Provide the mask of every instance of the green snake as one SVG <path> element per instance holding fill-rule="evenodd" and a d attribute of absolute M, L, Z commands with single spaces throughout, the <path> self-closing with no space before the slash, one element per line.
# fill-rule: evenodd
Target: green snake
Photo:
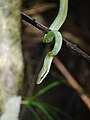
<path fill-rule="evenodd" d="M 44 37 L 43 41 L 44 43 L 48 43 L 52 41 L 55 36 L 55 44 L 53 49 L 51 50 L 53 51 L 51 51 L 46 54 L 42 68 L 39 74 L 38 73 L 38 77 L 37 84 L 40 84 L 44 79 L 47 75 L 49 73 L 52 61 L 55 55 L 58 55 L 56 54 L 60 51 L 62 44 L 62 36 L 60 32 L 58 31 L 64 22 L 66 18 L 68 9 L 68 0 L 60 0 L 59 3 L 60 4 L 59 7 L 59 11 L 57 16 L 54 21 L 49 28 L 51 31 L 47 33 Z"/>

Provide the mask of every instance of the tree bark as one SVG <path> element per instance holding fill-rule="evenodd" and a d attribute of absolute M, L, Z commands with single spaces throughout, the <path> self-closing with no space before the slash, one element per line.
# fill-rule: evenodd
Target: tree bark
<path fill-rule="evenodd" d="M 24 68 L 22 51 L 21 44 L 21 17 L 20 13 L 21 7 L 21 0 L 0 0 L 0 120 L 18 120 L 18 115 L 19 111 L 20 107 L 21 96 L 18 94 L 20 90 L 22 85 L 23 75 L 23 68 Z M 16 117 L 17 118 L 12 118 L 12 117 Z M 15 111 L 16 113 L 17 115 L 15 115 Z"/>

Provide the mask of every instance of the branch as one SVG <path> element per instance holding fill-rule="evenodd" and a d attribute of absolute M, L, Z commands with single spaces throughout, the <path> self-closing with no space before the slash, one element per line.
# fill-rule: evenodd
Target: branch
<path fill-rule="evenodd" d="M 59 57 L 55 57 L 53 61 L 53 62 L 57 68 L 64 76 L 69 83 L 72 87 L 74 89 L 75 89 L 80 97 L 86 105 L 89 110 L 90 110 L 90 98 L 87 96 L 86 96 L 84 92 L 85 92 L 83 89 L 78 83 L 75 79 L 70 73 L 60 60 L 60 59 L 57 58 Z"/>
<path fill-rule="evenodd" d="M 23 20 L 26 22 L 31 24 L 37 28 L 45 33 L 49 33 L 47 32 L 52 31 L 50 29 L 40 23 L 36 21 L 37 20 L 29 16 L 22 12 L 21 11 L 22 19 Z M 75 45 L 65 39 L 63 39 L 63 44 L 65 45 L 70 49 L 71 49 L 76 52 L 81 56 L 86 59 L 90 62 L 90 56 L 80 49 Z"/>

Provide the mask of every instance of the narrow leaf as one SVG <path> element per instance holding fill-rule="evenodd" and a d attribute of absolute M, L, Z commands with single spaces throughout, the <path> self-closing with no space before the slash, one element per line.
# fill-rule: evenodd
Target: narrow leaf
<path fill-rule="evenodd" d="M 37 120 L 42 120 L 40 116 L 38 115 L 37 111 L 36 111 L 30 106 L 29 105 L 29 109 L 35 118 Z"/>
<path fill-rule="evenodd" d="M 72 119 L 67 113 L 60 109 L 59 109 L 56 107 L 49 104 L 44 103 L 40 102 L 40 104 L 44 106 L 45 108 L 46 106 L 46 109 L 50 112 L 57 112 L 58 113 L 65 118 L 67 118 L 67 120 L 72 120 Z M 54 115 L 54 114 L 53 113 L 53 115 Z"/>
<path fill-rule="evenodd" d="M 53 88 L 59 85 L 60 85 L 61 82 L 60 81 L 56 81 L 52 83 L 43 88 L 33 96 L 32 97 L 31 99 L 35 99 L 48 91 Z"/>
<path fill-rule="evenodd" d="M 34 101 L 30 101 L 29 105 L 32 106 L 34 106 L 38 108 L 45 114 L 48 119 L 49 120 L 54 120 L 54 119 L 46 109 L 45 106 L 44 106 L 38 102 Z"/>

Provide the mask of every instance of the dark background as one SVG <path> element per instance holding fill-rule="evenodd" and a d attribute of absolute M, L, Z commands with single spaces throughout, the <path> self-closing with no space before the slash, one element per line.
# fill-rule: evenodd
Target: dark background
<path fill-rule="evenodd" d="M 56 80 L 61 80 L 65 81 L 65 85 L 64 83 L 50 91 L 44 95 L 39 98 L 40 100 L 54 105 L 66 112 L 72 117 L 72 120 L 90 120 L 90 112 L 87 107 L 84 103 L 80 98 L 76 91 L 70 86 L 65 78 L 55 66 L 53 63 L 49 74 L 41 85 L 36 85 L 36 83 L 35 82 L 43 61 L 44 57 L 48 50 L 52 48 L 52 45 L 46 45 L 42 42 L 44 34 L 40 31 L 32 26 L 26 25 L 22 22 L 23 31 L 22 29 L 22 34 L 23 42 L 22 40 L 23 49 L 25 64 L 25 75 L 23 91 L 23 96 L 31 97 L 32 95 L 40 89 L 52 82 Z M 68 16 L 64 24 L 61 28 L 60 30 L 64 38 L 75 44 L 81 49 L 90 55 L 90 0 L 69 0 L 69 5 Z M 90 95 L 90 61 L 88 61 L 82 57 L 80 56 L 75 52 L 63 45 L 61 51 L 60 53 L 59 51 L 58 57 L 62 62 L 68 70 L 74 77 L 79 84 L 87 91 L 88 95 Z M 23 7 L 23 11 L 27 13 L 27 9 L 29 11 L 31 16 L 35 18 L 41 23 L 47 26 L 51 26 L 50 25 L 54 19 L 58 11 L 58 0 L 24 0 Z M 35 10 L 37 7 L 37 5 L 42 4 L 44 9 L 44 7 L 43 2 L 49 4 L 54 3 L 55 7 L 49 9 L 41 10 L 41 12 L 37 10 L 33 14 L 32 10 Z M 28 110 L 23 107 L 22 108 L 21 119 L 24 120 L 34 120 L 34 119 Z"/>

